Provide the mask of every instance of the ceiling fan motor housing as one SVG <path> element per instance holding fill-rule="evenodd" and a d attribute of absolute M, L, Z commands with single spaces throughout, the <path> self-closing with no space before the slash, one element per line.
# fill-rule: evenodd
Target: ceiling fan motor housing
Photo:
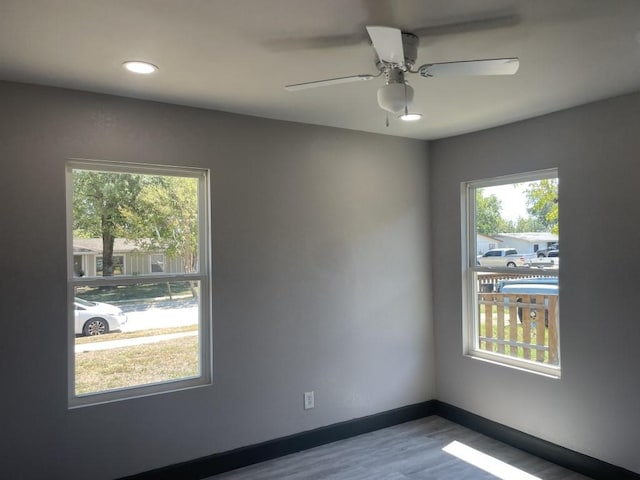
<path fill-rule="evenodd" d="M 415 64 L 417 58 L 419 42 L 419 38 L 414 34 L 406 32 L 402 32 L 401 34 L 404 59 L 404 65 L 397 65 L 401 68 L 405 71 L 411 70 Z M 388 69 L 390 65 L 387 63 L 380 60 L 376 54 L 376 66 L 380 72 Z"/>

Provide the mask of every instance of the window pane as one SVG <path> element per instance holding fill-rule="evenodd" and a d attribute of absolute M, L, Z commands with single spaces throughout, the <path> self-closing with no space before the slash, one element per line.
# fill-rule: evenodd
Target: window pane
<path fill-rule="evenodd" d="M 73 241 L 74 263 L 79 266 L 74 272 L 75 276 L 104 277 L 119 275 L 198 273 L 199 214 L 198 209 L 198 178 L 72 169 L 73 191 Z"/>
<path fill-rule="evenodd" d="M 484 351 L 554 366 L 559 365 L 558 324 L 559 315 L 558 298 L 558 276 L 515 275 L 482 272 L 475 275 L 477 311 L 475 330 L 479 333 L 477 348 Z"/>
<path fill-rule="evenodd" d="M 124 255 L 112 255 L 111 275 L 124 275 Z M 103 256 L 96 256 L 96 272 L 98 276 L 103 276 L 104 272 L 103 260 Z"/>
<path fill-rule="evenodd" d="M 477 255 L 489 257 L 503 257 L 486 263 L 486 266 L 505 266 L 508 262 L 505 255 L 525 255 L 525 262 L 515 261 L 516 266 L 546 266 L 540 265 L 548 262 L 537 262 L 535 258 L 547 258 L 547 253 L 558 245 L 559 223 L 558 182 L 557 178 L 551 178 L 534 181 L 517 182 L 487 186 L 473 189 L 475 197 L 475 218 Z M 480 264 L 485 265 L 481 258 Z"/>
<path fill-rule="evenodd" d="M 162 254 L 152 254 L 150 255 L 151 267 L 151 272 L 155 273 L 159 273 L 164 272 L 164 255 Z"/>
<path fill-rule="evenodd" d="M 200 282 L 141 283 L 132 285 L 84 286 L 75 288 L 74 326 L 76 335 L 75 346 L 75 394 L 80 395 L 199 376 L 201 371 L 199 346 Z"/>
<path fill-rule="evenodd" d="M 83 261 L 82 256 L 80 255 L 74 255 L 73 258 L 74 266 L 73 264 L 74 272 L 74 276 L 80 277 L 84 276 Z"/>

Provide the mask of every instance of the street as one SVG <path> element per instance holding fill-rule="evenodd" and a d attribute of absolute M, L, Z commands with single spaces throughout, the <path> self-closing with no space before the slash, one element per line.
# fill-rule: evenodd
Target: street
<path fill-rule="evenodd" d="M 198 324 L 198 301 L 191 300 L 174 300 L 158 302 L 151 304 L 119 305 L 127 317 L 127 321 L 120 329 L 123 333 L 143 330 L 178 327 Z M 75 345 L 75 353 L 125 347 L 151 343 L 183 337 L 197 335 L 198 331 L 186 332 L 123 339 Z"/>
<path fill-rule="evenodd" d="M 122 305 L 121 308 L 127 316 L 127 323 L 121 327 L 121 332 L 127 332 L 158 328 L 167 328 L 198 324 L 198 305 L 197 300 L 178 300 L 158 302 L 153 304 L 135 305 L 130 306 Z"/>

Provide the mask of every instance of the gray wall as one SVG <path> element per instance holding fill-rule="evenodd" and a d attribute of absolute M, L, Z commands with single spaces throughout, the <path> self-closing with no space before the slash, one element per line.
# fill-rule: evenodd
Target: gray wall
<path fill-rule="evenodd" d="M 627 96 L 483 132 L 429 143 L 429 168 L 425 142 L 274 121 L 107 96 L 0 82 L 0 207 L 1 231 L 0 376 L 4 388 L 0 397 L 0 478 L 113 478 L 435 398 L 575 450 L 639 472 L 640 416 L 637 411 L 640 383 L 635 367 L 640 334 L 635 300 L 639 283 L 640 205 L 635 194 L 640 177 L 640 95 Z M 66 273 L 64 160 L 72 157 L 209 167 L 212 171 L 214 328 L 214 386 L 69 411 L 66 398 Z M 470 359 L 461 354 L 460 181 L 552 167 L 559 166 L 563 252 L 561 333 L 562 379 L 556 380 Z M 316 391 L 316 409 L 302 411 L 302 391 Z"/>
<path fill-rule="evenodd" d="M 435 398 L 434 351 L 430 293 L 428 175 L 426 142 L 290 123 L 93 94 L 0 82 L 0 138 L 1 308 L 0 478 L 114 478 Z M 214 386 L 72 410 L 67 410 L 67 377 L 65 201 L 64 163 L 71 157 L 209 167 L 212 173 L 214 382 Z M 302 411 L 302 392 L 315 390 L 316 409 Z"/>
<path fill-rule="evenodd" d="M 637 304 L 640 269 L 640 202 L 638 198 L 640 179 L 640 95 L 634 94 L 483 132 L 430 143 L 434 317 L 436 333 L 437 397 L 441 400 L 547 440 L 635 471 L 640 472 L 640 432 L 638 354 L 640 342 L 640 324 Z M 462 356 L 460 182 L 558 166 L 560 182 L 560 235 L 562 244 L 561 311 L 560 320 L 562 379 L 553 379 L 472 359 Z"/>

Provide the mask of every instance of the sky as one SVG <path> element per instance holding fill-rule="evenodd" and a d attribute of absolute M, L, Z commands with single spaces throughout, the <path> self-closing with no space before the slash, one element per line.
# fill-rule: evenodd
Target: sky
<path fill-rule="evenodd" d="M 531 182 L 524 182 L 526 183 L 511 184 L 492 187 L 483 187 L 482 191 L 483 196 L 487 197 L 493 194 L 501 201 L 502 209 L 502 217 L 507 220 L 516 220 L 520 217 L 528 218 L 528 213 L 526 209 L 526 200 L 525 191 Z"/>

